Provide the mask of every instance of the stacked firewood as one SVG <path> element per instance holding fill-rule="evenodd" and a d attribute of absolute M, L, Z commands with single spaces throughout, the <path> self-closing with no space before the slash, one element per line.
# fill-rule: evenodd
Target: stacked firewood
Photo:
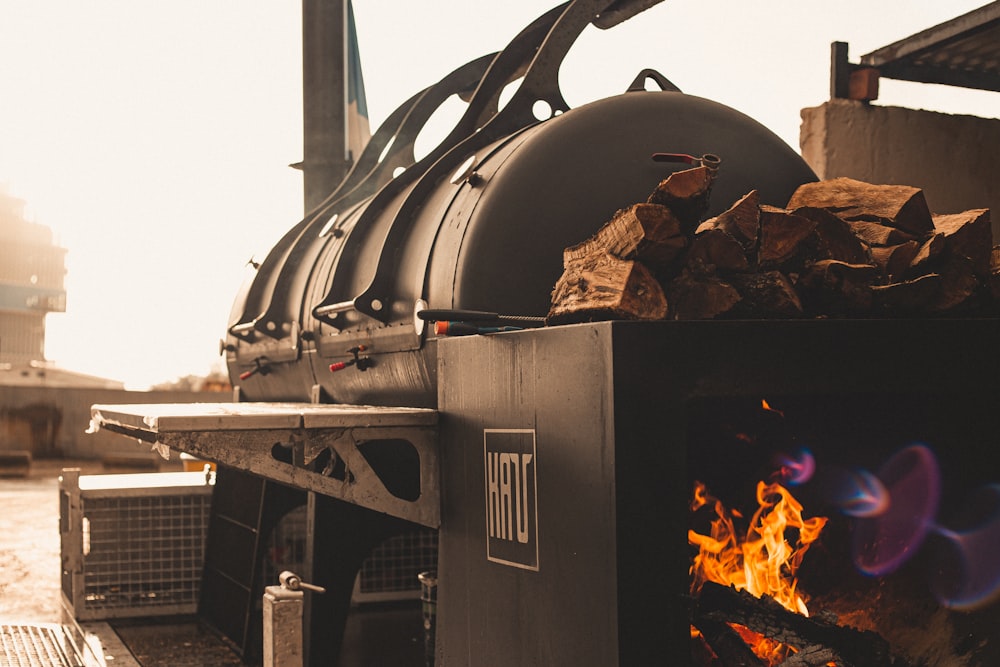
<path fill-rule="evenodd" d="M 995 315 L 1000 301 L 1000 246 L 993 247 L 989 208 L 948 215 L 931 214 L 921 189 L 898 185 L 875 185 L 842 177 L 800 186 L 783 209 L 761 203 L 757 191 L 750 191 L 719 216 L 705 220 L 716 170 L 702 165 L 673 173 L 643 202 L 617 212 L 593 237 L 564 250 L 563 274 L 554 287 L 547 323 L 554 324 L 611 319 L 677 320 L 739 318 L 971 316 Z"/>

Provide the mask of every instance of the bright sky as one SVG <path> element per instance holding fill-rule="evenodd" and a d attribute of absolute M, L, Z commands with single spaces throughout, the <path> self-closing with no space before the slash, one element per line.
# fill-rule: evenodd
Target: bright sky
<path fill-rule="evenodd" d="M 0 181 L 12 195 L 26 200 L 31 220 L 51 227 L 67 253 L 67 312 L 47 316 L 47 357 L 66 369 L 117 379 L 136 389 L 222 366 L 217 347 L 250 258 L 260 258 L 302 214 L 302 175 L 287 166 L 302 159 L 300 2 L 177 0 L 166 2 L 126 0 L 0 0 Z M 822 3 L 806 0 L 738 0 L 692 1 L 668 0 L 611 31 L 587 30 L 570 53 L 560 76 L 564 95 L 572 106 L 621 92 L 642 68 L 655 68 L 686 92 L 727 104 L 755 118 L 797 149 L 801 110 L 828 100 L 830 42 L 849 41 L 851 59 L 982 5 L 983 0 L 842 0 Z M 354 0 L 369 111 L 373 129 L 405 99 L 464 63 L 502 47 L 523 27 L 556 4 L 558 0 L 433 0 Z M 1000 118 L 1000 94 L 882 80 L 880 104 Z"/>

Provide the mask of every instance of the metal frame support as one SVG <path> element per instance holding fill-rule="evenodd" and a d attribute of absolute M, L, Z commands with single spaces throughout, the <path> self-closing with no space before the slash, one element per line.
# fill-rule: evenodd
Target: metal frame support
<path fill-rule="evenodd" d="M 104 428 L 240 470 L 299 489 L 311 491 L 432 528 L 440 525 L 440 495 L 437 412 L 432 409 L 291 403 L 180 404 L 93 405 L 91 409 L 94 428 Z M 415 453 L 410 472 L 419 480 L 417 497 L 399 497 L 398 490 L 379 473 L 385 472 L 361 450 L 368 442 L 374 447 L 401 441 L 409 444 Z"/>

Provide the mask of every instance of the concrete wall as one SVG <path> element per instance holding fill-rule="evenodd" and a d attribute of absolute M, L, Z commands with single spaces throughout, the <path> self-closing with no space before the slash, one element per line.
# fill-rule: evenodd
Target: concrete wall
<path fill-rule="evenodd" d="M 86 433 L 90 422 L 90 406 L 97 403 L 106 404 L 228 402 L 232 400 L 232 392 L 151 391 L 147 392 L 85 388 L 6 386 L 0 386 L 0 452 L 27 451 L 35 458 L 70 458 L 104 460 L 137 460 L 148 459 L 154 463 L 158 455 L 151 452 L 150 444 L 140 444 L 134 439 L 107 431 L 90 434 Z"/>
<path fill-rule="evenodd" d="M 803 109 L 800 142 L 803 157 L 821 179 L 845 176 L 871 183 L 908 185 L 923 188 L 930 210 L 935 213 L 954 213 L 977 208 L 991 208 L 995 244 L 1000 242 L 1000 161 L 997 150 L 1000 146 L 1000 120 L 901 108 L 870 105 L 855 101 L 835 99 L 816 107 Z"/>

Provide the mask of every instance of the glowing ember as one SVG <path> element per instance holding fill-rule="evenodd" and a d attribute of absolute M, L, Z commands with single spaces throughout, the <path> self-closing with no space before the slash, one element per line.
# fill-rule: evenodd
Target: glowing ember
<path fill-rule="evenodd" d="M 796 572 L 808 548 L 819 536 L 827 521 L 825 517 L 803 518 L 801 504 L 780 484 L 759 482 L 757 488 L 758 509 L 751 519 L 745 533 L 738 533 L 733 520 L 743 518 L 737 510 L 727 511 L 720 501 L 710 495 L 702 483 L 696 482 L 691 508 L 693 512 L 709 505 L 714 511 L 709 536 L 690 530 L 688 536 L 689 542 L 700 549 L 691 566 L 691 591 L 697 595 L 705 581 L 709 581 L 747 591 L 756 596 L 770 596 L 789 610 L 808 615 L 806 600 L 797 589 Z M 760 651 L 753 641 L 747 641 L 760 656 Z M 796 534 L 786 539 L 785 533 L 790 530 Z"/>
<path fill-rule="evenodd" d="M 761 408 L 766 411 L 772 412 L 784 418 L 784 411 L 773 408 L 765 399 L 761 399 Z"/>

